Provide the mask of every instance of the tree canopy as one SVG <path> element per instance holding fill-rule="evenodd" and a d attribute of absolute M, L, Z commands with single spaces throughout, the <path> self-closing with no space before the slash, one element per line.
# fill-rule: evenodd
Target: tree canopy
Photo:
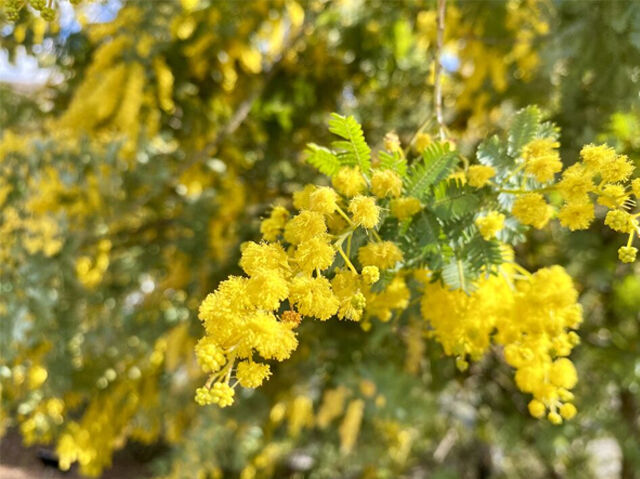
<path fill-rule="evenodd" d="M 0 0 L 0 42 L 8 64 L 26 56 L 35 58 L 47 81 L 35 82 L 24 76 L 0 86 L 0 431 L 18 427 L 26 444 L 51 444 L 63 469 L 78 463 L 81 474 L 98 476 L 111 465 L 114 451 L 139 443 L 164 446 L 153 462 L 153 474 L 163 478 L 272 477 L 603 477 L 592 450 L 605 439 L 619 452 L 619 477 L 634 479 L 640 470 L 638 366 L 640 283 L 633 242 L 637 229 L 639 135 L 640 4 L 636 2 L 519 0 L 435 1 L 210 0 L 91 2 Z M 524 343 L 557 381 L 526 378 Z M 557 411 L 530 382 L 554 386 L 554 399 L 578 408 Z M 247 302 L 273 316 L 243 322 Z M 331 284 L 324 308 L 315 289 L 321 280 Z M 276 267 L 252 269 L 251 258 L 278 262 Z M 252 355 L 264 357 L 270 369 L 258 369 Z M 246 286 L 223 294 L 235 279 Z"/>

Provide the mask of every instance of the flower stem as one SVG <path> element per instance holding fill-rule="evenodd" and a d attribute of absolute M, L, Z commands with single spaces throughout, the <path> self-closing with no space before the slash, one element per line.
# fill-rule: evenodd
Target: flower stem
<path fill-rule="evenodd" d="M 345 212 L 338 206 L 336 206 L 336 209 L 339 214 L 345 219 L 350 226 L 355 226 L 354 224 Z"/>
<path fill-rule="evenodd" d="M 353 273 L 357 275 L 358 273 L 356 269 L 343 250 L 341 244 L 337 244 L 337 249 L 339 253 L 342 257 L 345 262 L 345 263 Z"/>

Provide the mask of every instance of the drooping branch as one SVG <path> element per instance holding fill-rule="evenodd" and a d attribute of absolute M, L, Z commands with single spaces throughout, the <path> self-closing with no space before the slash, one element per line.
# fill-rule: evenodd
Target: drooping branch
<path fill-rule="evenodd" d="M 444 141 L 446 137 L 443 115 L 442 84 L 442 69 L 441 58 L 443 47 L 445 26 L 446 0 L 437 0 L 437 34 L 436 43 L 435 62 L 434 99 L 436 116 L 436 120 L 438 124 L 439 136 L 440 140 Z"/>

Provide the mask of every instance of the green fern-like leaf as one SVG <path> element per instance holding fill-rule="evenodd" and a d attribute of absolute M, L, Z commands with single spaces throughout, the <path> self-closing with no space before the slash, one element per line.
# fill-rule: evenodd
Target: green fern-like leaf
<path fill-rule="evenodd" d="M 341 161 L 331 150 L 313 143 L 308 143 L 305 152 L 305 161 L 316 168 L 320 172 L 330 177 L 336 174 L 341 166 Z"/>
<path fill-rule="evenodd" d="M 399 153 L 395 152 L 391 154 L 385 151 L 380 151 L 378 154 L 380 161 L 379 167 L 382 169 L 389 169 L 395 172 L 401 177 L 406 177 L 407 171 L 407 163 L 406 158 Z"/>
<path fill-rule="evenodd" d="M 557 140 L 560 135 L 560 131 L 557 125 L 549 121 L 547 121 L 540 124 L 538 130 L 538 138 L 549 138 Z"/>
<path fill-rule="evenodd" d="M 529 106 L 517 112 L 510 127 L 508 137 L 508 153 L 512 156 L 516 156 L 520 154 L 521 148 L 536 137 L 540 128 L 540 123 L 542 115 L 539 109 L 535 106 Z"/>
<path fill-rule="evenodd" d="M 483 272 L 488 273 L 492 271 L 495 267 L 503 262 L 501 250 L 498 242 L 494 240 L 488 241 L 477 235 L 474 239 L 467 244 L 463 252 L 465 258 L 467 258 L 471 270 L 477 273 Z"/>
<path fill-rule="evenodd" d="M 423 211 L 417 214 L 410 223 L 406 225 L 406 230 L 400 237 L 400 244 L 405 256 L 405 262 L 411 262 L 422 257 L 429 252 L 437 251 L 440 245 L 439 238 L 441 232 L 441 228 L 435 217 Z"/>
<path fill-rule="evenodd" d="M 409 171 L 406 186 L 407 195 L 419 198 L 423 198 L 430 193 L 430 187 L 437 184 L 449 175 L 457 163 L 458 157 L 457 153 L 453 151 L 449 151 L 447 146 L 440 143 L 434 142 L 425 149 L 422 154 L 422 161 L 413 166 Z"/>
<path fill-rule="evenodd" d="M 475 275 L 470 271 L 468 263 L 461 259 L 457 259 L 454 257 L 447 263 L 443 267 L 441 275 L 443 281 L 450 289 L 461 289 L 468 293 L 472 292 L 475 289 L 473 281 L 475 279 Z"/>
<path fill-rule="evenodd" d="M 431 208 L 441 221 L 445 222 L 450 222 L 475 213 L 480 205 L 480 199 L 475 191 L 457 179 L 453 179 L 440 184 L 435 191 L 435 200 Z"/>
<path fill-rule="evenodd" d="M 360 125 L 353 116 L 344 117 L 336 113 L 332 113 L 329 123 L 329 130 L 334 134 L 344 139 L 332 142 L 332 148 L 336 150 L 341 164 L 344 165 L 359 166 L 360 170 L 365 174 L 369 173 L 371 166 L 371 151 L 365 140 L 363 132 Z"/>
<path fill-rule="evenodd" d="M 412 226 L 412 230 L 417 240 L 418 246 L 423 247 L 433 244 L 437 244 L 440 233 L 440 226 L 433 216 L 421 211 L 417 216 Z"/>
<path fill-rule="evenodd" d="M 504 173 L 509 174 L 515 162 L 515 159 L 507 154 L 507 150 L 505 146 L 498 136 L 496 134 L 480 143 L 477 150 L 477 157 L 479 162 L 485 165 L 494 167 L 497 171 L 499 175 Z"/>

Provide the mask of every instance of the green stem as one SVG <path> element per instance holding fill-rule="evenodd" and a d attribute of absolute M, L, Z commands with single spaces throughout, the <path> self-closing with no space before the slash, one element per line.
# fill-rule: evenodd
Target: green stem
<path fill-rule="evenodd" d="M 348 216 L 340 207 L 336 206 L 336 209 L 339 214 L 344 218 L 351 227 L 352 227 L 356 226 L 354 224 Z"/>
<path fill-rule="evenodd" d="M 528 278 L 531 277 L 531 273 L 523 267 L 520 265 L 514 262 L 510 263 L 514 268 L 515 269 Z"/>
<path fill-rule="evenodd" d="M 212 373 L 209 377 L 205 385 L 209 389 L 211 388 L 213 383 L 218 379 L 226 375 L 226 381 L 228 384 L 233 366 L 234 365 L 237 353 L 234 351 L 228 361 L 224 368 L 216 373 Z"/>
<path fill-rule="evenodd" d="M 548 186 L 550 187 L 546 187 L 537 189 L 528 190 L 524 189 L 504 189 L 500 188 L 497 190 L 499 193 L 518 194 L 523 194 L 535 192 L 544 192 L 551 191 L 555 188 L 552 186 Z"/>
<path fill-rule="evenodd" d="M 348 257 L 343 250 L 341 244 L 337 244 L 336 246 L 338 251 L 344 260 L 346 265 L 347 265 L 352 272 L 357 275 L 358 273 L 356 269 L 351 262 Z"/>
<path fill-rule="evenodd" d="M 461 288 L 464 291 L 466 289 L 464 271 L 462 262 L 459 258 L 457 261 L 457 265 Z"/>
<path fill-rule="evenodd" d="M 509 174 L 502 182 L 505 183 L 508 181 L 515 175 L 519 172 L 525 167 L 525 163 L 524 163 L 520 165 Z"/>

